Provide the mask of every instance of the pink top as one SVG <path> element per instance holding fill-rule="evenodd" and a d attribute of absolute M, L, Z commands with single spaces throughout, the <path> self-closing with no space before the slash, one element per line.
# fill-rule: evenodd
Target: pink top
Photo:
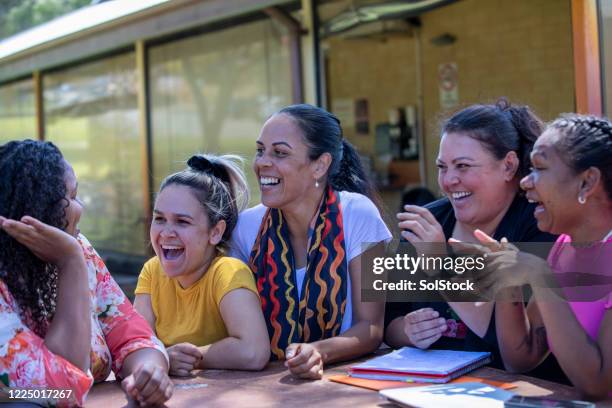
<path fill-rule="evenodd" d="M 587 273 L 593 275 L 599 274 L 603 277 L 612 275 L 612 237 L 608 237 L 605 242 L 598 243 L 588 247 L 572 247 L 571 242 L 571 236 L 563 234 L 559 237 L 553 247 L 548 257 L 548 262 L 555 274 L 560 278 L 567 273 L 576 272 Z M 578 321 L 592 339 L 597 340 L 599 330 L 605 311 L 612 308 L 612 289 L 609 283 L 607 285 L 603 284 L 588 286 L 569 287 L 564 289 L 567 300 Z"/>
<path fill-rule="evenodd" d="M 572 247 L 571 242 L 571 236 L 563 234 L 558 238 L 548 256 L 548 263 L 561 282 L 564 275 L 572 272 L 598 274 L 609 278 L 612 274 L 612 236 L 608 235 L 604 241 L 588 247 Z M 597 340 L 602 320 L 607 310 L 612 309 L 612 286 L 608 281 L 608 285 L 601 283 L 597 285 L 565 288 L 564 292 L 570 306 L 579 323 L 593 340 Z M 612 397 L 612 392 L 607 395 Z"/>

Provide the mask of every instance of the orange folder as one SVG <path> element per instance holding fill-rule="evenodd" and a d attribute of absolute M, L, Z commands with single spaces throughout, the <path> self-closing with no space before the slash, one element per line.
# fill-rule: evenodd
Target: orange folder
<path fill-rule="evenodd" d="M 356 378 L 346 375 L 336 375 L 328 377 L 328 380 L 340 383 L 378 391 L 385 389 L 405 387 L 414 387 L 432 385 L 425 383 L 409 382 L 395 381 L 375 380 Z M 451 383 L 480 382 L 506 390 L 517 388 L 514 384 L 485 379 L 477 377 L 467 376 L 462 376 L 449 382 Z"/>

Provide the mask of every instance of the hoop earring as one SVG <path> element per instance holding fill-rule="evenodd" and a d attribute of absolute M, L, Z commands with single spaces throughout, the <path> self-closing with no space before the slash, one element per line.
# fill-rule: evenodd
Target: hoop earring
<path fill-rule="evenodd" d="M 319 188 L 319 183 L 318 178 L 315 182 L 315 188 Z"/>
<path fill-rule="evenodd" d="M 579 196 L 578 199 L 579 204 L 583 205 L 585 204 L 587 200 L 583 196 Z"/>

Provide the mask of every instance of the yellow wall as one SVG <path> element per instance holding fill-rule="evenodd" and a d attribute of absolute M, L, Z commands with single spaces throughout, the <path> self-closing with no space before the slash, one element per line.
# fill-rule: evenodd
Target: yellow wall
<path fill-rule="evenodd" d="M 434 164 L 438 146 L 438 123 L 435 117 L 440 114 L 438 82 L 435 74 L 439 63 L 456 62 L 458 66 L 459 99 L 462 105 L 485 101 L 493 101 L 501 96 L 506 96 L 510 101 L 529 105 L 545 120 L 551 120 L 561 113 L 575 110 L 570 0 L 465 0 L 423 15 L 424 112 L 425 116 L 428 186 L 437 188 Z M 449 31 L 458 37 L 456 43 L 445 47 L 437 47 L 430 44 L 428 39 Z"/>
<path fill-rule="evenodd" d="M 512 102 L 528 104 L 545 120 L 551 120 L 560 113 L 575 110 L 570 0 L 463 0 L 422 15 L 422 53 L 426 163 L 428 186 L 437 192 L 435 160 L 437 154 L 439 135 L 439 121 L 445 114 L 440 107 L 437 71 L 440 63 L 457 63 L 459 105 L 463 106 L 478 102 L 491 102 L 504 95 Z M 365 153 L 373 152 L 375 123 L 388 121 L 387 111 L 391 108 L 416 103 L 415 37 L 388 36 L 387 41 L 344 39 L 337 37 L 327 41 L 329 61 L 328 70 L 328 87 L 330 103 L 336 98 L 368 98 L 370 114 L 370 136 L 355 136 L 354 131 L 347 129 L 347 137 Z M 458 38 L 454 44 L 445 46 L 432 45 L 430 39 L 448 32 Z"/>
<path fill-rule="evenodd" d="M 370 136 L 357 135 L 352 124 L 343 124 L 345 136 L 363 152 L 372 153 L 374 148 L 375 124 L 389 121 L 388 109 L 416 104 L 416 90 L 415 49 L 414 39 L 407 35 L 401 36 L 396 34 L 388 37 L 386 41 L 380 38 L 370 39 L 350 39 L 332 38 L 329 42 L 328 89 L 329 108 L 332 109 L 334 99 L 341 98 L 359 99 L 365 97 L 368 101 L 370 126 Z"/>

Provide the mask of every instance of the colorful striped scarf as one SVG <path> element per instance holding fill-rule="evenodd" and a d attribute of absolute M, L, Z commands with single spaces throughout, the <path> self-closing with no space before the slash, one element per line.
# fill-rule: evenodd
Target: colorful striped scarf
<path fill-rule="evenodd" d="M 289 230 L 281 210 L 277 209 L 268 209 L 262 221 L 258 235 L 250 256 L 250 268 L 254 272 L 271 343 L 272 358 L 283 359 L 286 347 L 292 343 L 311 342 L 335 336 L 339 334 L 346 306 L 347 290 L 347 267 L 342 214 L 338 193 L 328 188 L 314 223 L 314 228 L 309 241 L 306 270 L 300 300 L 298 295 L 294 257 L 289 237 Z"/>

